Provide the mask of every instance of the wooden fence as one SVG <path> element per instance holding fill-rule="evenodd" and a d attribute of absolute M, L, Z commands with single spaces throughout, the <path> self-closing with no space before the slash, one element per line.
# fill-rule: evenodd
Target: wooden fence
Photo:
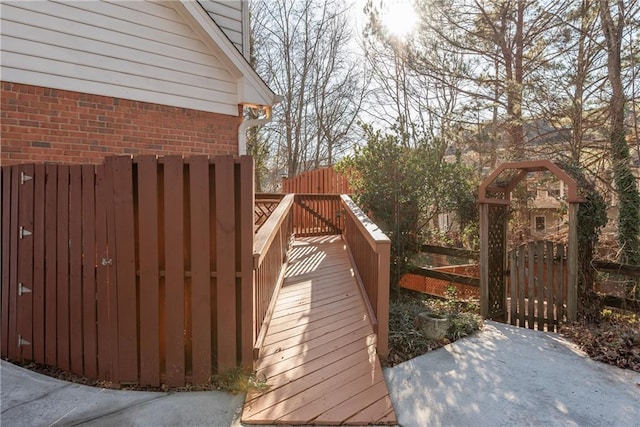
<path fill-rule="evenodd" d="M 294 177 L 287 178 L 283 178 L 282 183 L 282 193 L 288 193 L 325 194 L 333 194 L 337 195 L 344 194 L 353 194 L 345 175 L 336 172 L 331 166 L 326 168 L 318 169 L 304 172 Z"/>
<path fill-rule="evenodd" d="M 192 158 L 141 156 L 133 160 L 126 157 L 106 158 L 104 165 L 19 165 L 2 167 L 2 294 L 2 356 L 18 362 L 32 360 L 90 377 L 115 382 L 157 386 L 163 383 L 172 386 L 207 383 L 214 372 L 239 365 L 251 366 L 255 332 L 253 314 L 253 163 L 251 157 Z"/>

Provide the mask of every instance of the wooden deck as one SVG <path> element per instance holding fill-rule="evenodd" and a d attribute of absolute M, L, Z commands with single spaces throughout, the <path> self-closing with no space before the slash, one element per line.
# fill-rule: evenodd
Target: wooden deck
<path fill-rule="evenodd" d="M 266 391 L 252 391 L 247 396 L 242 416 L 242 423 L 253 424 L 387 425 L 398 423 L 382 373 L 380 363 L 375 350 L 376 339 L 367 310 L 352 271 L 352 267 L 340 235 L 297 239 L 294 243 L 284 283 L 280 291 L 260 356 L 256 364 L 258 378 L 265 379 L 269 387 Z"/>

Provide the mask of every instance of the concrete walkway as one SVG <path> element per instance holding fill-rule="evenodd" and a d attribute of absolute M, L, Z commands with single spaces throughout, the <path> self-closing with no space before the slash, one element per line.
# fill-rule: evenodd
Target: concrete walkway
<path fill-rule="evenodd" d="M 386 370 L 385 375 L 400 424 L 404 427 L 419 426 L 599 426 L 640 427 L 640 374 L 590 360 L 572 344 L 556 334 L 528 330 L 487 321 L 481 333 Z"/>
<path fill-rule="evenodd" d="M 517 328 L 487 321 L 484 330 L 478 334 L 384 371 L 399 422 L 403 426 L 593 426 L 640 427 L 640 374 L 592 361 L 568 342 L 557 335 Z M 116 391 L 71 384 L 37 374 L 2 361 L 0 365 L 1 405 L 0 425 L 13 426 L 238 426 L 243 397 L 220 392 L 160 393 Z"/>

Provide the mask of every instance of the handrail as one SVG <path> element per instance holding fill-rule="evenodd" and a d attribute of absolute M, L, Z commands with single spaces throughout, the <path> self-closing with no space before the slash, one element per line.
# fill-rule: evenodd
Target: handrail
<path fill-rule="evenodd" d="M 281 225 L 294 202 L 294 194 L 288 194 L 283 197 L 281 202 L 257 233 L 256 232 L 254 243 L 253 257 L 254 261 L 254 269 L 259 267 L 263 260 L 266 254 L 266 250 L 270 245 L 275 237 Z"/>
<path fill-rule="evenodd" d="M 340 196 L 343 202 L 349 209 L 346 212 L 356 219 L 355 223 L 356 225 L 368 240 L 369 244 L 373 246 L 376 243 L 382 243 L 384 242 L 391 243 L 388 237 L 357 205 L 348 195 L 344 194 Z"/>

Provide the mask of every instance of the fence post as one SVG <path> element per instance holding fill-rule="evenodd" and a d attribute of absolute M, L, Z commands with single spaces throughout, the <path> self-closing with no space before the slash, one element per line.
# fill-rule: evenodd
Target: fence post
<path fill-rule="evenodd" d="M 577 294 L 578 276 L 577 272 L 578 264 L 578 255 L 577 212 L 580 204 L 571 202 L 573 203 L 569 203 L 569 238 L 567 252 L 568 281 L 567 298 L 567 319 L 570 323 L 576 320 L 577 308 Z"/>

